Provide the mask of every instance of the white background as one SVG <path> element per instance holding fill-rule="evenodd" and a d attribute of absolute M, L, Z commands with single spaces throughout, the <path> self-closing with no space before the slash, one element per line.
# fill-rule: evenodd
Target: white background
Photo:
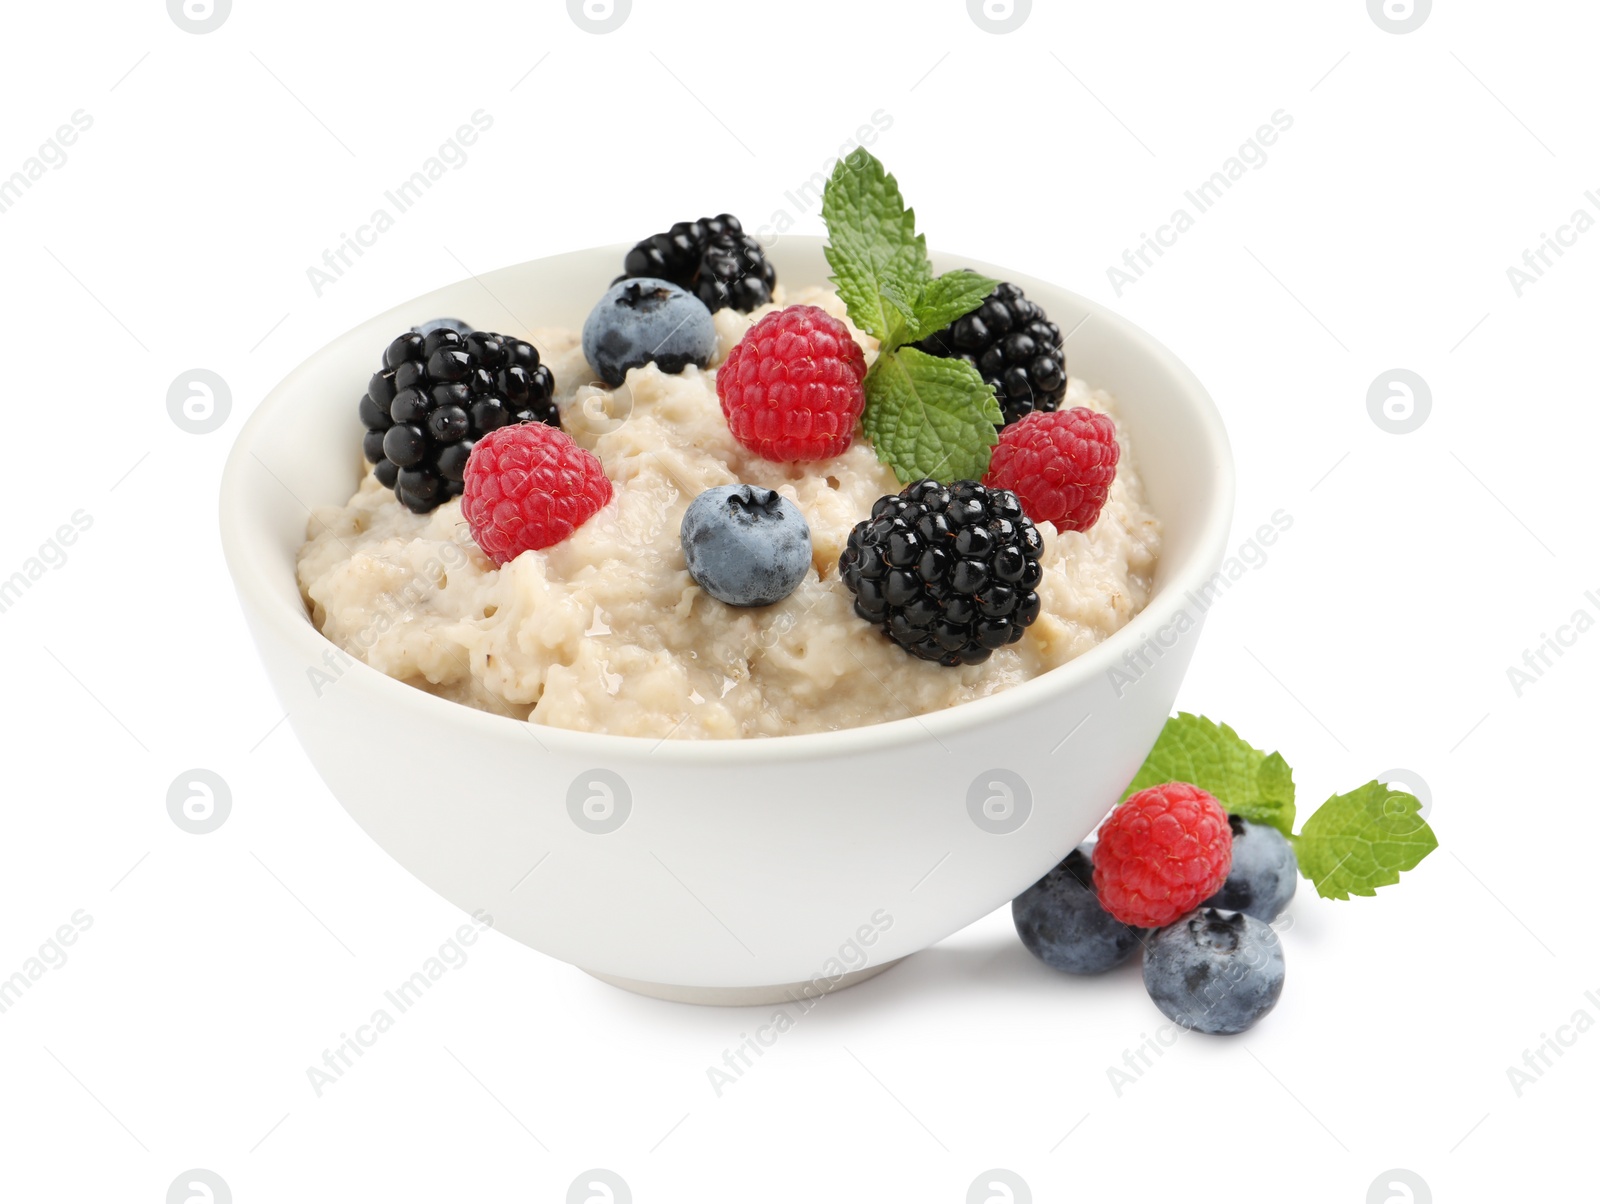
<path fill-rule="evenodd" d="M 78 109 L 94 123 L 0 218 L 10 518 L 0 532 L 0 577 L 20 568 L 79 509 L 94 525 L 0 619 L 8 692 L 0 977 L 17 970 L 79 908 L 93 924 L 0 1020 L 7 1199 L 162 1201 L 180 1170 L 210 1168 L 240 1201 L 562 1200 L 580 1170 L 612 1168 L 640 1200 L 963 1200 L 981 1170 L 1009 1168 L 1036 1198 L 1361 1201 L 1388 1167 L 1413 1171 L 1419 1201 L 1545 1198 L 1589 1160 L 1600 1035 L 1588 1031 L 1518 1096 L 1506 1071 L 1581 1009 L 1600 1021 L 1592 852 L 1600 838 L 1588 770 L 1600 634 L 1584 633 L 1519 697 L 1506 671 L 1581 608 L 1596 616 L 1594 316 L 1600 233 L 1587 233 L 1519 298 L 1506 272 L 1598 188 L 1590 5 L 1442 2 L 1415 33 L 1384 32 L 1360 1 L 1039 5 L 1015 34 L 982 31 L 959 0 L 672 4 L 642 0 L 616 33 L 585 33 L 559 3 L 242 0 L 214 33 L 184 32 L 158 1 L 9 7 L 0 178 L 19 168 Z M 899 176 L 932 243 L 1056 281 L 1117 307 L 1184 357 L 1219 400 L 1241 466 L 1235 543 L 1282 508 L 1294 526 L 1214 612 L 1179 705 L 1223 719 L 1294 764 L 1303 808 L 1395 766 L 1425 779 L 1442 848 L 1397 887 L 1348 903 L 1296 898 L 1283 1003 L 1242 1039 L 1183 1038 L 1119 1096 L 1107 1073 L 1161 1023 L 1132 966 L 1094 982 L 1053 975 L 1020 949 L 1005 911 L 814 1009 L 719 1099 L 705 1072 L 771 1011 L 698 1009 L 630 997 L 492 933 L 320 1099 L 305 1073 L 454 931 L 461 918 L 367 840 L 308 767 L 258 667 L 223 570 L 214 517 L 219 465 L 250 408 L 292 365 L 365 316 L 468 274 L 730 209 L 754 229 L 786 209 L 799 232 L 822 232 L 816 212 L 785 199 L 881 109 L 893 124 L 873 148 Z M 495 120 L 469 156 L 319 298 L 306 272 L 478 108 Z M 1106 272 L 1280 108 L 1293 127 L 1144 277 L 1117 295 Z M 233 813 L 212 835 L 188 835 L 167 818 L 167 784 L 198 765 L 231 784 Z M 168 384 L 196 366 L 221 374 L 234 403 L 220 431 L 194 436 L 167 417 Z M 1396 366 L 1427 380 L 1433 409 L 1418 431 L 1396 436 L 1368 417 L 1368 385 Z"/>

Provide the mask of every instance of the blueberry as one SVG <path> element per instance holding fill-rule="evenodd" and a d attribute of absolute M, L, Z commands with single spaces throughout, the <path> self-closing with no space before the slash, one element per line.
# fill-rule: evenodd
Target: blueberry
<path fill-rule="evenodd" d="M 1297 858 L 1286 837 L 1272 826 L 1253 823 L 1235 815 L 1229 815 L 1229 822 L 1233 835 L 1231 871 L 1223 887 L 1201 906 L 1244 913 L 1269 923 L 1280 914 L 1294 895 L 1298 877 Z"/>
<path fill-rule="evenodd" d="M 691 363 L 705 368 L 716 348 L 716 333 L 709 309 L 693 295 L 674 284 L 656 278 L 626 278 L 613 285 L 587 317 L 582 334 L 584 357 L 607 385 L 622 385 L 628 370 L 654 361 L 665 373 L 680 373 Z"/>
<path fill-rule="evenodd" d="M 810 530 L 798 507 L 772 490 L 746 484 L 712 487 L 696 497 L 685 513 L 679 534 L 689 573 L 706 592 L 728 605 L 747 607 L 771 605 L 792 593 L 812 564 Z"/>
<path fill-rule="evenodd" d="M 1242 913 L 1203 908 L 1156 932 L 1146 943 L 1143 967 L 1144 983 L 1154 1003 L 1169 1018 L 1184 1028 L 1210 1034 L 1236 1034 L 1248 1029 L 1275 1007 L 1281 993 L 1285 970 L 1282 950 L 1276 933 L 1267 923 Z"/>
<path fill-rule="evenodd" d="M 1101 907 L 1093 886 L 1089 845 L 1078 848 L 1012 902 L 1012 916 L 1020 938 L 1027 949 L 1051 968 L 1073 974 L 1099 974 L 1126 961 L 1139 945 L 1144 932 L 1115 920 Z"/>
<path fill-rule="evenodd" d="M 412 332 L 426 337 L 438 331 L 445 330 L 452 331 L 463 338 L 475 332 L 469 324 L 458 319 L 450 317 L 439 317 L 424 322 L 411 328 Z"/>

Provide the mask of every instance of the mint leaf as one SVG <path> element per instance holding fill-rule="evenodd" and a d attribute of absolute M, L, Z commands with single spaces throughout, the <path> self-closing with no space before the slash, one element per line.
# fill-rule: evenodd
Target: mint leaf
<path fill-rule="evenodd" d="M 880 353 L 886 353 L 917 336 L 908 336 L 907 332 L 915 322 L 915 312 L 912 302 L 898 285 L 885 280 L 880 286 L 880 295 L 888 307 L 883 311 L 888 327 L 886 333 L 880 337 Z"/>
<path fill-rule="evenodd" d="M 937 331 L 979 307 L 1000 282 L 966 269 L 958 269 L 943 274 L 925 284 L 917 297 L 913 298 L 911 320 L 904 341 L 913 342 Z"/>
<path fill-rule="evenodd" d="M 907 306 L 933 274 L 926 257 L 925 240 L 915 232 L 914 212 L 906 207 L 896 181 L 873 155 L 859 148 L 838 162 L 823 191 L 822 210 L 829 234 L 825 254 L 833 273 L 832 278 L 854 324 L 884 342 L 904 327 L 895 321 L 896 305 L 885 300 L 884 285 L 892 286 Z"/>
<path fill-rule="evenodd" d="M 1291 835 L 1295 816 L 1293 772 L 1279 753 L 1266 754 L 1251 746 L 1227 726 L 1193 714 L 1181 713 L 1167 720 L 1154 746 L 1122 798 L 1151 786 L 1170 781 L 1189 782 L 1214 795 L 1226 810 L 1253 822 L 1274 826 L 1287 836 Z"/>
<path fill-rule="evenodd" d="M 1292 827 L 1295 815 L 1294 799 L 1295 789 L 1291 769 L 1280 753 L 1274 752 L 1264 759 L 1257 771 L 1256 778 L 1257 799 L 1251 803 L 1251 807 L 1262 806 L 1270 808 L 1277 814 L 1277 818 L 1261 819 L 1254 815 L 1244 815 L 1254 822 L 1267 822 L 1277 827 L 1287 835 Z"/>
<path fill-rule="evenodd" d="M 891 466 L 903 483 L 929 477 L 944 481 L 981 478 L 987 469 L 992 446 L 998 441 L 996 427 L 1002 417 L 994 392 L 973 366 L 961 360 L 934 357 L 908 346 L 878 357 L 866 379 L 866 407 L 862 424 L 880 459 Z"/>
<path fill-rule="evenodd" d="M 1294 842 L 1301 872 L 1315 884 L 1318 894 L 1329 899 L 1346 899 L 1352 894 L 1372 896 L 1378 887 L 1398 883 L 1400 873 L 1415 868 L 1437 845 L 1436 837 L 1420 813 L 1421 804 L 1415 797 L 1374 780 L 1346 794 L 1332 796 L 1313 813 Z"/>

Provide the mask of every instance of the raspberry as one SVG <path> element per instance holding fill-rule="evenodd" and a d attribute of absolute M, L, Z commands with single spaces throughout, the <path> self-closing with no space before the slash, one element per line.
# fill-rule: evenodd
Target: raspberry
<path fill-rule="evenodd" d="M 796 305 L 771 313 L 753 325 L 717 372 L 717 392 L 731 432 L 744 448 L 765 459 L 782 462 L 819 460 L 839 455 L 849 447 L 866 401 L 862 382 L 866 372 L 864 354 L 843 323 L 816 306 Z"/>
<path fill-rule="evenodd" d="M 599 460 L 561 431 L 541 423 L 526 423 L 498 428 L 477 441 L 466 463 L 461 508 L 475 542 L 491 559 L 502 566 L 524 551 L 549 547 L 564 540 L 611 499 L 613 490 Z"/>
<path fill-rule="evenodd" d="M 1030 518 L 1037 523 L 1052 522 L 1058 531 L 1086 531 L 1096 523 L 1114 478 L 1120 453 L 1114 424 L 1108 416 L 1079 406 L 1066 411 L 1034 412 L 1002 430 L 983 483 L 1016 492 Z"/>
<path fill-rule="evenodd" d="M 1134 927 L 1157 928 L 1171 924 L 1215 894 L 1228 879 L 1232 858 L 1232 835 L 1225 811 L 1212 795 L 1188 783 L 1170 782 L 1140 791 L 1114 810 L 1103 825 L 1093 854 L 1095 887 L 1106 910 L 1115 918 Z"/>

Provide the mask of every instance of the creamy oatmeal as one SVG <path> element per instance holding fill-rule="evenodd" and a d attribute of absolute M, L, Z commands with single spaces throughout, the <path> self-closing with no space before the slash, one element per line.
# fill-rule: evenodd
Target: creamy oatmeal
<path fill-rule="evenodd" d="M 497 567 L 474 546 L 456 499 L 423 516 L 406 510 L 369 470 L 348 504 L 317 509 L 298 560 L 298 579 L 317 628 L 336 645 L 389 675 L 457 702 L 558 727 L 648 737 L 735 738 L 835 730 L 928 712 L 1003 690 L 1063 664 L 1117 631 L 1147 603 L 1161 530 L 1145 499 L 1133 452 L 1120 428 L 1121 460 L 1103 512 L 1089 532 L 1064 534 L 1043 523 L 1042 613 L 1019 642 L 997 650 L 984 664 L 951 669 L 914 658 L 856 615 L 836 565 L 845 540 L 878 498 L 901 487 L 864 439 L 835 459 L 807 464 L 776 464 L 750 455 L 730 435 L 716 396 L 715 367 L 770 305 L 746 315 L 728 308 L 715 313 L 719 347 L 711 368 L 666 376 L 653 364 L 634 370 L 616 391 L 594 386 L 575 331 L 534 331 L 530 337 L 553 372 L 565 429 L 600 459 L 615 487 L 614 500 L 563 542 Z M 774 489 L 798 505 L 812 529 L 813 568 L 792 595 L 769 607 L 744 609 L 723 605 L 700 590 L 685 568 L 678 530 L 686 507 L 703 489 L 741 481 Z M 1115 416 L 1113 398 L 1073 378 L 1061 406 L 1081 405 Z M 830 290 L 803 288 L 781 301 L 815 304 L 846 321 L 844 307 Z M 874 340 L 856 332 L 872 361 Z"/>

